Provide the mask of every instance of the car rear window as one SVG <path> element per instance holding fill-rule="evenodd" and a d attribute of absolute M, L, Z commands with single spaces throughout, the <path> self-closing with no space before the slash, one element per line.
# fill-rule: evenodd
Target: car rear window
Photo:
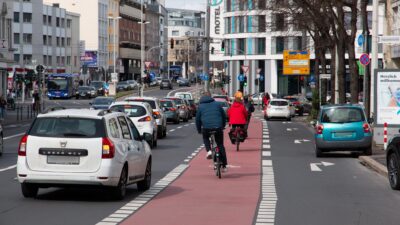
<path fill-rule="evenodd" d="M 104 122 L 100 119 L 93 119 L 64 117 L 49 117 L 47 118 L 43 117 L 41 118 L 37 118 L 29 132 L 29 135 L 43 137 L 56 137 L 89 138 L 93 138 L 104 137 L 105 135 Z"/>
<path fill-rule="evenodd" d="M 99 105 L 104 104 L 102 105 L 107 105 L 111 104 L 114 100 L 110 98 L 96 98 L 95 100 L 94 98 L 93 104 L 97 104 Z"/>
<path fill-rule="evenodd" d="M 151 100 L 139 99 L 130 99 L 126 101 L 137 102 L 144 102 L 150 104 L 150 106 L 153 108 L 151 109 L 156 109 L 156 105 L 155 101 Z"/>
<path fill-rule="evenodd" d="M 145 108 L 141 106 L 133 105 L 115 105 L 110 108 L 111 111 L 122 112 L 126 114 L 130 117 L 140 117 L 146 115 L 146 113 L 147 113 Z"/>
<path fill-rule="evenodd" d="M 323 110 L 321 120 L 322 123 L 343 123 L 360 122 L 365 121 L 365 119 L 364 114 L 362 110 L 358 108 L 341 107 L 339 108 L 331 108 Z"/>
<path fill-rule="evenodd" d="M 270 105 L 275 106 L 288 106 L 288 102 L 286 101 L 272 101 L 271 100 Z"/>
<path fill-rule="evenodd" d="M 161 106 L 161 107 L 165 107 L 168 108 L 173 107 L 173 105 L 172 101 L 162 101 L 160 102 Z"/>

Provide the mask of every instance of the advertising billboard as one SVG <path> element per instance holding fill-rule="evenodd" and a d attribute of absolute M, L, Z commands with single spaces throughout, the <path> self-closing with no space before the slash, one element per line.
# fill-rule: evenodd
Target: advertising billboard
<path fill-rule="evenodd" d="M 376 93 L 375 97 L 376 109 L 376 124 L 381 125 L 385 123 L 392 125 L 400 125 L 400 70 L 382 70 L 376 72 Z"/>
<path fill-rule="evenodd" d="M 82 57 L 81 55 L 81 65 L 84 65 L 88 67 L 96 67 L 98 66 L 97 61 L 97 51 L 85 51 L 85 53 Z"/>

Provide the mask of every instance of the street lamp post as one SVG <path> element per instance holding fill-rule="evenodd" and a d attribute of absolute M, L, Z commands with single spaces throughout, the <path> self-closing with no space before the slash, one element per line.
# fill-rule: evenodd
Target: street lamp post
<path fill-rule="evenodd" d="M 107 18 L 113 20 L 113 76 L 116 76 L 116 47 L 117 43 L 116 38 L 116 24 L 118 20 L 122 18 L 123 17 L 118 16 L 116 17 L 112 17 L 110 16 Z M 115 89 L 115 83 L 116 82 L 112 81 L 114 87 Z M 118 76 L 117 77 L 118 79 Z"/>
<path fill-rule="evenodd" d="M 141 85 L 140 90 L 140 96 L 143 96 L 144 88 L 144 84 L 143 79 L 145 75 L 144 71 L 145 69 L 144 61 L 145 57 L 145 50 L 144 31 L 144 25 L 150 23 L 149 21 L 145 21 L 143 12 L 144 10 L 144 0 L 141 0 L 141 20 L 139 23 L 141 26 L 141 64 L 140 81 Z"/>

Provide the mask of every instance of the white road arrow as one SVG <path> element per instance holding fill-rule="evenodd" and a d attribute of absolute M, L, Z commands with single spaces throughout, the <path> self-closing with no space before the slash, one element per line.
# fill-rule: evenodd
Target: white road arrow
<path fill-rule="evenodd" d="M 334 163 L 326 162 L 321 161 L 321 163 L 310 163 L 310 167 L 311 171 L 316 172 L 320 172 L 322 171 L 320 167 L 318 166 L 322 166 L 326 167 L 335 165 Z"/>
<path fill-rule="evenodd" d="M 305 139 L 299 140 L 297 139 L 293 142 L 296 144 L 300 144 L 306 142 L 310 142 L 310 140 Z"/>

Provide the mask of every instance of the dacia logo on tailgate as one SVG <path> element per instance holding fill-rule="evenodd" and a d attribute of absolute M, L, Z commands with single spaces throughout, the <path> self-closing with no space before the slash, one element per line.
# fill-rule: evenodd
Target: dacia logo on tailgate
<path fill-rule="evenodd" d="M 67 144 L 67 141 L 60 141 L 60 146 L 63 148 L 65 148 Z"/>

